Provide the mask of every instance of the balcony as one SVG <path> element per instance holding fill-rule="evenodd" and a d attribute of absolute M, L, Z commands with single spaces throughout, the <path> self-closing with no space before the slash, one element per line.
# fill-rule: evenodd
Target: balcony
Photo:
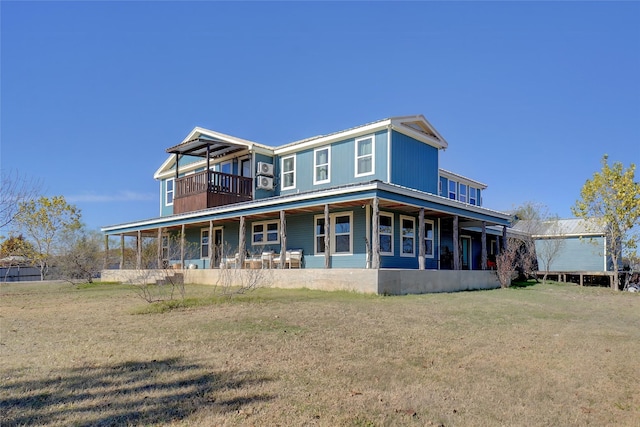
<path fill-rule="evenodd" d="M 252 194 L 253 182 L 252 178 L 205 170 L 200 172 L 175 179 L 175 191 L 173 209 L 173 214 L 179 214 L 252 200 Z"/>

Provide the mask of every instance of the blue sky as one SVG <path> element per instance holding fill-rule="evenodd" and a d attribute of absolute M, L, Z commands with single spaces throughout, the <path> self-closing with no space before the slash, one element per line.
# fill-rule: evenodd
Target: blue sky
<path fill-rule="evenodd" d="M 43 180 L 46 195 L 62 195 L 82 209 L 84 223 L 91 228 L 154 217 L 159 214 L 159 185 L 151 176 L 166 158 L 165 149 L 180 142 L 196 125 L 269 145 L 279 145 L 393 116 L 423 114 L 450 144 L 440 158 L 441 167 L 488 184 L 483 204 L 491 209 L 508 210 L 527 201 L 546 204 L 551 212 L 567 218 L 584 182 L 600 169 L 601 155 L 608 153 L 611 161 L 640 164 L 640 2 L 206 2 L 1 2 L 1 166 Z"/>

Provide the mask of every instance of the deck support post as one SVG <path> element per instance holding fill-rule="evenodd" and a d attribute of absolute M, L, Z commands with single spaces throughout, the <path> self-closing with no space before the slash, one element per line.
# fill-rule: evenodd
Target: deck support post
<path fill-rule="evenodd" d="M 246 252 L 245 245 L 246 247 L 245 238 L 246 232 L 245 217 L 240 215 L 239 239 L 238 252 L 238 258 L 239 268 L 244 268 L 245 252 Z"/>
<path fill-rule="evenodd" d="M 109 236 L 107 235 L 105 235 L 105 245 L 104 243 L 105 250 L 105 254 L 103 264 L 103 269 L 107 269 L 108 265 L 109 253 Z"/>
<path fill-rule="evenodd" d="M 136 269 L 140 270 L 142 266 L 142 241 L 141 230 L 137 230 L 136 245 L 137 249 L 136 264 Z"/>
<path fill-rule="evenodd" d="M 380 269 L 380 249 L 379 226 L 379 199 L 376 197 L 374 197 L 372 203 L 372 269 Z"/>
<path fill-rule="evenodd" d="M 425 229 L 424 208 L 420 208 L 418 226 L 419 224 L 418 235 L 418 249 L 419 247 L 418 256 L 418 266 L 419 270 L 425 270 Z"/>
<path fill-rule="evenodd" d="M 453 218 L 453 270 L 460 270 L 460 254 L 459 245 L 460 247 L 459 240 L 459 218 L 456 214 Z"/>
<path fill-rule="evenodd" d="M 185 270 L 185 226 L 186 225 L 182 224 L 181 229 L 180 242 L 181 262 L 181 268 Z"/>
<path fill-rule="evenodd" d="M 281 239 L 280 262 L 280 268 L 284 270 L 286 263 L 286 252 L 287 248 L 286 235 L 286 224 L 285 211 L 281 209 L 280 214 L 280 235 Z M 290 266 L 291 268 L 291 263 Z"/>
<path fill-rule="evenodd" d="M 331 268 L 330 245 L 330 232 L 331 228 L 330 224 L 329 205 L 325 203 L 324 208 L 324 235 L 325 253 L 324 268 L 327 269 Z"/>
<path fill-rule="evenodd" d="M 486 225 L 486 221 L 482 221 L 481 238 L 481 270 L 486 270 L 488 261 L 487 248 L 486 246 L 487 242 Z"/>
<path fill-rule="evenodd" d="M 120 234 L 120 250 L 121 252 L 119 269 L 121 270 L 124 269 L 125 261 L 125 241 L 124 234 Z"/>
<path fill-rule="evenodd" d="M 502 245 L 503 251 L 506 251 L 508 248 L 507 229 L 507 226 L 503 226 L 502 241 Z"/>
<path fill-rule="evenodd" d="M 164 268 L 162 256 L 162 227 L 158 227 L 157 238 L 157 267 L 158 269 L 162 269 Z"/>
<path fill-rule="evenodd" d="M 213 233 L 213 220 L 209 220 L 209 234 L 208 238 L 209 250 L 209 269 L 213 269 L 215 266 L 215 243 Z"/>

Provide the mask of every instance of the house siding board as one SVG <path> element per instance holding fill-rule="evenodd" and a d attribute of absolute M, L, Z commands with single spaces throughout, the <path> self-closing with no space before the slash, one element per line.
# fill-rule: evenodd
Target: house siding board
<path fill-rule="evenodd" d="M 434 194 L 438 194 L 438 182 L 439 178 L 438 173 L 438 149 L 423 143 L 393 130 L 391 142 L 391 177 L 390 182 L 407 187 Z"/>
<path fill-rule="evenodd" d="M 173 205 L 167 205 L 166 202 L 166 187 L 167 179 L 162 179 L 160 185 L 160 192 L 161 204 L 160 215 L 161 217 L 168 216 L 173 214 Z"/>
<path fill-rule="evenodd" d="M 604 271 L 604 237 L 593 237 L 593 244 L 589 238 L 571 237 L 565 238 L 565 243 L 549 267 L 549 271 Z M 542 244 L 540 240 L 535 240 L 536 248 L 539 252 Z M 539 269 L 544 272 L 544 265 L 541 259 L 538 259 Z"/>

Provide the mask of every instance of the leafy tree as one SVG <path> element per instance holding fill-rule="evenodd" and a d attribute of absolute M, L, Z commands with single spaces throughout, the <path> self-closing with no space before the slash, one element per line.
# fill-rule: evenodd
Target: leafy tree
<path fill-rule="evenodd" d="M 592 223 L 605 230 L 606 250 L 616 270 L 624 252 L 634 250 L 637 246 L 638 236 L 633 233 L 634 227 L 640 226 L 640 183 L 634 181 L 635 175 L 635 164 L 631 164 L 626 171 L 621 162 L 615 162 L 611 167 L 608 162 L 608 156 L 604 155 L 602 159 L 602 171 L 594 173 L 593 177 L 587 180 L 581 190 L 580 198 L 572 208 L 572 212 L 579 218 L 591 218 Z M 615 289 L 619 289 L 619 279 L 616 273 L 613 285 Z"/>
<path fill-rule="evenodd" d="M 15 236 L 11 236 L 5 240 L 0 245 L 0 258 L 15 257 L 21 257 L 30 260 L 34 253 L 34 248 L 32 244 L 24 239 L 23 235 L 19 234 L 21 235 Z"/>
<path fill-rule="evenodd" d="M 20 203 L 18 212 L 14 219 L 17 228 L 30 240 L 34 248 L 33 260 L 40 268 L 41 280 L 44 280 L 47 274 L 51 259 L 56 249 L 56 245 L 64 234 L 77 230 L 81 227 L 80 216 L 80 210 L 73 205 L 68 204 L 63 196 L 56 196 L 49 198 L 43 196 L 36 200 L 30 200 Z"/>

